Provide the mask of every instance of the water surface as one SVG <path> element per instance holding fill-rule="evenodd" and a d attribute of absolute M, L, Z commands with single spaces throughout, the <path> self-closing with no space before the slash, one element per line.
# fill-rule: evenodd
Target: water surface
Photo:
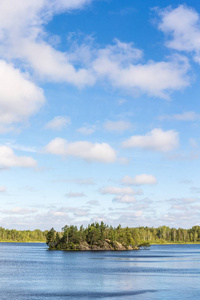
<path fill-rule="evenodd" d="M 200 287 L 199 283 L 200 273 L 200 245 L 154 245 L 148 250 L 130 251 L 78 252 L 48 251 L 45 244 L 32 244 L 0 243 L 0 300 L 43 300 L 50 299 L 54 300 L 69 299 L 119 299 L 128 300 L 132 299 L 139 300 L 171 299 L 175 300 L 180 299 L 184 300 L 189 299 L 200 299 Z"/>

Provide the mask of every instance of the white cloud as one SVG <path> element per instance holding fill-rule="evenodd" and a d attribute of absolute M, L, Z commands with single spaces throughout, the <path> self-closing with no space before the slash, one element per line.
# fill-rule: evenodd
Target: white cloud
<path fill-rule="evenodd" d="M 60 211 L 54 211 L 52 210 L 50 211 L 51 215 L 52 215 L 56 217 L 60 217 L 67 216 L 66 212 Z"/>
<path fill-rule="evenodd" d="M 1 213 L 6 214 L 12 214 L 21 215 L 25 215 L 37 212 L 37 209 L 32 209 L 26 208 L 16 207 L 14 208 L 13 208 L 9 210 L 5 210 L 5 209 L 0 211 Z"/>
<path fill-rule="evenodd" d="M 60 138 L 56 138 L 49 142 L 49 144 L 43 150 L 47 153 L 64 156 L 70 156 L 83 159 L 84 160 L 90 162 L 94 162 L 111 163 L 115 162 L 116 158 L 116 154 L 112 147 L 109 145 L 105 143 L 93 143 L 85 141 L 80 141 L 71 143 L 67 142 L 67 140 Z"/>
<path fill-rule="evenodd" d="M 132 124 L 131 123 L 127 121 L 120 120 L 118 121 L 108 121 L 104 123 L 104 129 L 106 129 L 108 131 L 123 132 L 131 128 Z"/>
<path fill-rule="evenodd" d="M 138 193 L 131 188 L 130 187 L 120 188 L 122 187 L 107 186 L 109 187 L 105 187 L 100 190 L 101 193 L 104 194 L 108 194 L 129 195 L 133 195 Z"/>
<path fill-rule="evenodd" d="M 165 120 L 165 119 L 169 120 L 186 121 L 194 121 L 200 119 L 200 114 L 195 113 L 197 112 L 191 111 L 187 111 L 185 112 L 184 112 L 180 114 L 168 115 L 164 115 L 160 117 L 160 120 Z"/>
<path fill-rule="evenodd" d="M 77 217 L 80 217 L 89 216 L 90 212 L 90 208 L 76 207 L 62 207 L 62 208 L 58 210 L 60 211 L 66 211 L 70 214 L 72 214 Z"/>
<path fill-rule="evenodd" d="M 17 167 L 26 167 L 24 168 L 31 167 L 36 167 L 37 165 L 37 163 L 33 158 L 25 156 L 16 156 L 12 149 L 6 146 L 0 146 L 0 168 L 4 168 Z"/>
<path fill-rule="evenodd" d="M 51 1 L 51 5 L 52 9 L 54 9 L 57 13 L 57 11 L 59 12 L 65 10 L 80 9 L 86 5 L 93 1 L 94 0 L 67 0 L 69 1 L 63 0 L 59 1 L 55 0 L 53 1 Z M 47 0 L 46 2 L 48 3 Z"/>
<path fill-rule="evenodd" d="M 122 64 L 125 65 L 129 65 L 130 61 L 135 62 L 133 61 L 138 61 L 138 59 L 141 59 L 143 55 L 143 53 L 141 50 L 134 47 L 133 43 L 129 43 L 121 42 L 120 40 L 116 39 L 115 38 L 114 43 L 115 44 L 107 46 L 105 49 L 101 49 L 100 52 L 103 56 L 108 57 L 109 57 L 111 61 L 118 61 Z"/>
<path fill-rule="evenodd" d="M 26 60 L 40 77 L 46 80 L 58 82 L 64 82 L 72 84 L 78 87 L 82 87 L 86 85 L 92 85 L 95 83 L 95 79 L 91 71 L 81 68 L 77 70 L 75 68 L 69 60 L 67 53 L 63 53 L 58 51 L 54 49 L 49 45 L 44 42 L 40 43 L 33 42 L 25 39 L 20 47 L 20 57 Z"/>
<path fill-rule="evenodd" d="M 104 49 L 100 49 L 97 58 L 93 62 L 93 68 L 98 77 L 109 80 L 113 86 L 127 90 L 133 94 L 137 94 L 139 92 L 148 94 L 151 96 L 157 96 L 165 98 L 168 98 L 168 92 L 181 89 L 189 85 L 189 79 L 187 75 L 189 68 L 189 66 L 187 58 L 182 56 L 177 55 L 172 57 L 171 60 L 158 62 L 150 61 L 145 64 L 136 64 L 135 61 L 139 59 L 142 55 L 139 50 L 134 48 L 132 44 L 127 44 L 116 41 L 115 46 L 108 46 Z"/>
<path fill-rule="evenodd" d="M 79 128 L 78 127 L 77 131 L 82 134 L 85 135 L 90 135 L 94 133 L 95 131 L 95 126 L 84 126 Z"/>
<path fill-rule="evenodd" d="M 199 160 L 200 155 L 199 151 L 188 151 L 190 152 L 171 153 L 166 155 L 166 159 L 167 158 L 170 160 L 179 161 L 177 160 L 182 161 L 188 161 Z"/>
<path fill-rule="evenodd" d="M 172 198 L 167 200 L 168 202 L 179 205 L 185 205 L 183 206 L 190 204 L 192 204 L 198 201 L 198 199 L 196 198 L 182 197 L 184 198 Z"/>
<path fill-rule="evenodd" d="M 10 61 L 14 59 L 23 64 L 23 68 L 27 68 L 28 72 L 33 72 L 40 79 L 56 82 L 64 82 L 80 87 L 94 85 L 97 79 L 109 81 L 114 87 L 124 89 L 132 94 L 145 93 L 151 96 L 155 96 L 167 98 L 169 93 L 174 90 L 179 90 L 189 85 L 189 80 L 187 74 L 189 67 L 187 59 L 181 56 L 176 56 L 167 61 L 159 61 L 161 62 L 150 61 L 142 64 L 137 62 L 141 59 L 143 53 L 141 50 L 134 47 L 132 43 L 124 43 L 116 39 L 113 45 L 109 45 L 102 49 L 97 48 L 85 45 L 78 45 L 71 49 L 67 49 L 63 52 L 55 49 L 51 44 L 47 42 L 48 36 L 44 30 L 44 25 L 48 23 L 52 18 L 56 14 L 75 9 L 79 9 L 93 1 L 89 0 L 74 0 L 69 1 L 43 0 L 28 1 L 19 0 L 14 8 L 12 0 L 2 0 L 0 14 L 0 41 L 2 44 L 0 47 L 0 53 L 3 58 Z M 86 58 L 80 60 L 80 56 L 85 56 Z"/>
<path fill-rule="evenodd" d="M 1 126 L 7 126 L 13 123 L 26 121 L 25 120 L 29 117 L 38 111 L 40 107 L 44 104 L 45 100 L 42 89 L 36 86 L 36 85 L 26 78 L 25 74 L 22 74 L 19 70 L 14 68 L 12 65 L 0 60 L 0 83 L 1 81 L 0 90 L 0 122 Z"/>
<path fill-rule="evenodd" d="M 6 59 L 11 59 L 16 58 L 22 61 L 24 66 L 28 66 L 38 74 L 36 75 L 47 80 L 66 82 L 73 84 L 79 87 L 90 84 L 93 84 L 95 80 L 90 70 L 82 69 L 76 69 L 69 60 L 69 56 L 67 53 L 56 50 L 51 45 L 44 41 L 44 37 L 46 37 L 46 33 L 44 32 L 43 25 L 49 22 L 53 15 L 59 13 L 73 9 L 78 9 L 92 1 L 88 0 L 62 1 L 50 0 L 52 1 L 42 0 L 31 1 L 29 0 L 25 1 L 19 0 L 17 7 L 13 7 L 13 3 L 12 0 L 3 1 L 1 2 L 0 21 L 0 40 L 2 43 L 0 50 L 1 55 Z"/>
<path fill-rule="evenodd" d="M 140 148 L 145 149 L 154 150 L 162 152 L 167 152 L 172 150 L 177 147 L 178 147 L 179 143 L 179 139 L 178 134 L 177 132 L 173 130 L 165 131 L 156 128 L 149 132 L 145 135 L 138 135 L 130 137 L 129 139 L 123 142 L 122 146 L 125 148 Z"/>
<path fill-rule="evenodd" d="M 6 142 L 5 145 L 8 146 L 13 149 L 21 151 L 26 152 L 36 153 L 37 151 L 36 147 L 32 146 L 28 146 L 24 145 L 16 144 L 15 141 L 11 141 L 13 140 Z"/>
<path fill-rule="evenodd" d="M 85 197 L 87 196 L 85 194 L 81 192 L 82 193 L 78 192 L 80 193 L 76 192 L 68 192 L 70 193 L 66 193 L 65 196 L 69 198 Z"/>
<path fill-rule="evenodd" d="M 194 60 L 200 63 L 200 18 L 198 13 L 194 9 L 190 8 L 185 5 L 180 5 L 175 9 L 169 8 L 165 10 L 160 11 L 161 21 L 159 25 L 159 29 L 172 37 L 171 40 L 167 41 L 166 45 L 170 48 L 180 51 L 192 52 L 194 56 Z"/>
<path fill-rule="evenodd" d="M 49 121 L 45 126 L 45 128 L 49 129 L 60 130 L 68 125 L 72 124 L 71 123 L 71 121 L 69 117 L 59 116 L 55 116 L 53 120 Z"/>
<path fill-rule="evenodd" d="M 194 121 L 199 119 L 200 117 L 200 115 L 192 111 L 187 111 L 189 112 L 185 112 L 181 114 L 177 114 L 173 116 L 174 118 L 175 119 L 181 121 Z"/>
<path fill-rule="evenodd" d="M 90 212 L 89 213 L 89 209 L 86 209 L 81 208 L 77 209 L 74 211 L 74 215 L 77 217 L 89 216 Z"/>
<path fill-rule="evenodd" d="M 99 206 L 99 204 L 100 206 L 99 201 L 95 200 L 89 200 L 91 201 L 87 201 L 87 205 L 88 204 L 92 206 Z"/>
<path fill-rule="evenodd" d="M 157 182 L 157 181 L 155 177 L 155 176 L 147 174 L 140 174 L 142 175 L 138 175 L 133 178 L 129 176 L 125 176 L 122 180 L 122 183 L 128 185 L 143 185 L 150 184 L 150 185 L 158 183 Z"/>
<path fill-rule="evenodd" d="M 53 182 L 67 182 L 74 183 L 80 185 L 95 185 L 94 179 L 92 178 L 76 178 L 74 179 L 65 179 L 57 180 L 53 180 Z"/>
<path fill-rule="evenodd" d="M 94 179 L 90 178 L 86 178 L 82 179 L 78 178 L 80 179 L 74 179 L 73 181 L 73 179 L 70 181 L 78 184 L 81 185 L 95 185 Z"/>
<path fill-rule="evenodd" d="M 114 198 L 113 197 L 113 202 L 122 203 L 135 203 L 136 201 L 135 197 L 134 196 L 126 195 L 124 195 L 120 196 L 122 195 L 118 196 Z"/>
<path fill-rule="evenodd" d="M 7 34 L 6 29 L 12 36 L 12 32 L 27 36 L 33 36 L 37 35 L 39 30 L 41 30 L 41 26 L 49 21 L 55 14 L 74 9 L 79 9 L 83 8 L 87 4 L 93 1 L 91 0 L 59 0 L 61 1 L 53 0 L 39 0 L 31 1 L 33 0 L 28 0 L 24 2 L 23 0 L 18 0 L 18 5 L 14 7 L 12 0 L 1 0 L 0 21 L 0 32 L 2 37 Z"/>

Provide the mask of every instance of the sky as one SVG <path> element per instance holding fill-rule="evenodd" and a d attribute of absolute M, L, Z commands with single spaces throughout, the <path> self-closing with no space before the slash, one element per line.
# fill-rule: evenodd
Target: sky
<path fill-rule="evenodd" d="M 193 0 L 182 2 L 175 0 L 146 0 L 142 1 L 130 0 L 18 0 L 17 6 L 13 6 L 13 0 L 0 0 L 0 226 L 10 229 L 27 230 L 55 228 L 59 230 L 66 225 L 85 225 L 102 221 L 113 226 L 131 227 L 144 226 L 156 227 L 163 226 L 189 228 L 200 224 L 200 134 L 200 2 Z"/>

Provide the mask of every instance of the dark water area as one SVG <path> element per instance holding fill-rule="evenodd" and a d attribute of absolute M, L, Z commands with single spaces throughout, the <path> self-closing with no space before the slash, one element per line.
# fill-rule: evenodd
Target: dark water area
<path fill-rule="evenodd" d="M 45 244 L 30 244 L 0 243 L 0 300 L 43 300 L 50 299 L 54 300 L 69 299 L 104 299 L 143 300 L 168 299 L 172 300 L 181 299 L 200 299 L 200 245 L 152 245 L 149 250 L 111 252 L 107 251 L 101 252 L 76 252 L 48 251 Z"/>

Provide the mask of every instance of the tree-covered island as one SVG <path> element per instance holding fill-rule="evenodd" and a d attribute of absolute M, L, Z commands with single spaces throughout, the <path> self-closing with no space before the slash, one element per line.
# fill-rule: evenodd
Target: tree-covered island
<path fill-rule="evenodd" d="M 62 228 L 62 233 L 56 232 L 53 227 L 46 235 L 46 242 L 50 250 L 81 250 L 79 251 L 88 250 L 132 250 L 139 249 L 142 247 L 147 247 L 151 244 L 182 243 L 200 243 L 200 226 L 195 226 L 188 230 L 179 228 L 180 229 L 171 228 L 164 226 L 157 228 L 142 227 L 134 228 L 128 228 L 130 227 L 123 228 L 119 225 L 118 227 L 114 228 L 101 222 L 102 223 L 94 223 L 85 228 L 82 225 L 79 230 L 76 226 L 69 226 L 67 225 Z"/>
<path fill-rule="evenodd" d="M 100 223 L 94 223 L 90 225 L 85 229 L 82 225 L 78 231 L 77 226 L 66 226 L 62 228 L 63 232 L 62 234 L 56 232 L 53 228 L 47 233 L 46 238 L 46 242 L 50 250 L 129 250 L 138 249 L 141 247 L 145 247 L 150 246 L 148 242 L 139 243 L 139 239 L 135 236 L 135 241 L 133 238 L 130 228 L 123 228 L 119 225 L 117 228 L 109 227 L 102 222 Z"/>

